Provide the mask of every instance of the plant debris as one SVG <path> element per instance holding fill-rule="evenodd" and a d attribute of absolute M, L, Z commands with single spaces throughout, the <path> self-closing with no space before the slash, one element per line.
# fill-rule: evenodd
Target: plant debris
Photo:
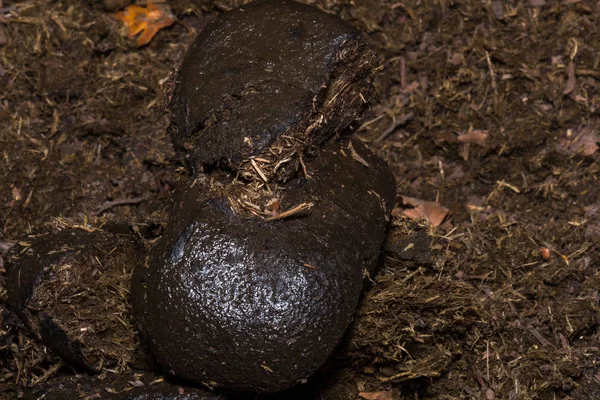
<path fill-rule="evenodd" d="M 362 398 L 368 400 L 393 400 L 392 391 L 390 390 L 391 391 L 370 392 L 361 392 L 357 395 Z"/>
<path fill-rule="evenodd" d="M 462 143 L 475 144 L 480 146 L 484 146 L 489 135 L 487 130 L 469 130 L 467 133 L 461 134 L 457 137 L 457 140 Z"/>
<path fill-rule="evenodd" d="M 127 37 L 132 38 L 139 34 L 136 40 L 137 47 L 140 47 L 148 44 L 157 33 L 162 29 L 171 26 L 176 22 L 176 18 L 167 5 L 161 4 L 149 3 L 145 7 L 134 5 L 129 5 L 124 10 L 114 14 L 115 18 L 123 22 L 127 31 Z"/>
<path fill-rule="evenodd" d="M 580 153 L 585 156 L 591 156 L 595 154 L 599 148 L 598 144 L 600 143 L 600 136 L 598 133 L 599 126 L 587 126 L 580 129 L 573 130 L 571 129 L 567 130 L 566 137 L 561 142 L 561 150 L 574 154 Z"/>
<path fill-rule="evenodd" d="M 400 211 L 401 214 L 413 220 L 426 219 L 434 228 L 440 225 L 448 214 L 449 209 L 440 205 L 439 203 L 435 202 L 427 201 L 405 196 L 401 196 L 403 206 L 411 206 L 414 208 L 408 208 Z M 396 211 L 395 215 L 398 215 L 398 211 Z"/>

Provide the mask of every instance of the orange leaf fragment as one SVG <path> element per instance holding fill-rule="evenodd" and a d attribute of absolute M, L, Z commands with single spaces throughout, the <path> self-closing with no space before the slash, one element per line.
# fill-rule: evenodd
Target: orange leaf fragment
<path fill-rule="evenodd" d="M 413 220 L 425 218 L 435 227 L 439 226 L 443 221 L 449 211 L 446 207 L 441 206 L 439 203 L 417 199 L 405 196 L 402 196 L 403 205 L 408 205 L 415 208 L 410 209 L 406 209 L 401 213 L 405 216 Z"/>
<path fill-rule="evenodd" d="M 393 400 L 392 393 L 391 389 L 390 391 L 370 392 L 361 392 L 359 393 L 359 397 L 360 397 L 367 400 Z"/>
<path fill-rule="evenodd" d="M 130 5 L 123 10 L 114 14 L 115 18 L 123 22 L 127 30 L 127 36 L 131 38 L 139 34 L 136 43 L 139 47 L 143 46 L 149 43 L 158 31 L 175 23 L 176 19 L 168 6 L 161 4 L 154 4 L 150 3 L 145 7 L 134 5 Z"/>

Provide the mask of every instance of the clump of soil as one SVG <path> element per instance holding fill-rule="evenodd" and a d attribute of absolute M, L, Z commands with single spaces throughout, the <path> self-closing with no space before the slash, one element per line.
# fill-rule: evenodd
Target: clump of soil
<path fill-rule="evenodd" d="M 96 376 L 67 376 L 51 381 L 51 383 L 39 385 L 35 388 L 26 392 L 24 396 L 24 400 L 35 400 L 43 398 L 49 400 L 84 399 L 142 400 L 223 400 L 223 397 L 205 390 L 198 389 L 178 383 L 170 383 L 160 376 L 147 372 L 145 373 L 125 373 L 121 374 L 107 373 Z"/>
<path fill-rule="evenodd" d="M 18 313 L 33 335 L 71 365 L 92 372 L 100 372 L 104 367 L 119 372 L 127 370 L 129 364 L 133 363 L 137 344 L 128 297 L 131 274 L 141 255 L 141 249 L 124 226 L 120 234 L 105 230 L 84 227 L 74 228 L 64 226 L 65 221 L 60 220 L 46 232 L 27 236 L 18 242 L 6 256 L 8 303 L 12 310 Z"/>

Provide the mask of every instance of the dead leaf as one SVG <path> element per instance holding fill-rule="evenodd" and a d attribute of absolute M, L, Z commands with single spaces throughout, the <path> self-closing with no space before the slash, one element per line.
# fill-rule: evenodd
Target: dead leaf
<path fill-rule="evenodd" d="M 128 383 L 134 387 L 139 388 L 139 387 L 143 387 L 146 385 L 143 382 L 138 379 L 134 380 L 136 381 L 129 381 Z"/>
<path fill-rule="evenodd" d="M 14 242 L 6 242 L 0 241 L 0 254 L 4 254 L 5 253 L 12 248 L 15 244 Z"/>
<path fill-rule="evenodd" d="M 569 94 L 574 90 L 576 82 L 575 69 L 575 65 L 573 61 L 571 60 L 567 68 L 567 82 L 564 90 L 563 91 L 563 95 L 567 95 Z"/>
<path fill-rule="evenodd" d="M 458 136 L 457 140 L 462 143 L 475 144 L 480 146 L 484 146 L 487 139 L 489 135 L 487 130 L 480 130 L 474 129 L 476 130 L 471 130 L 466 133 L 462 134 Z"/>
<path fill-rule="evenodd" d="M 529 5 L 532 7 L 541 7 L 545 5 L 546 3 L 546 1 L 544 0 L 529 0 Z"/>
<path fill-rule="evenodd" d="M 22 199 L 21 190 L 15 186 L 13 186 L 12 189 L 12 197 L 14 201 L 19 201 Z"/>
<path fill-rule="evenodd" d="M 552 56 L 551 59 L 551 63 L 553 66 L 560 65 L 564 64 L 563 56 L 562 55 L 558 55 L 556 56 Z"/>
<path fill-rule="evenodd" d="M 454 52 L 449 60 L 451 64 L 452 64 L 455 66 L 461 65 L 462 64 L 464 60 L 464 56 L 463 53 L 458 52 Z"/>
<path fill-rule="evenodd" d="M 586 156 L 590 156 L 596 153 L 599 147 L 600 137 L 595 129 L 589 127 L 585 127 L 577 131 L 568 130 L 567 136 L 571 137 L 575 136 L 572 139 L 568 138 L 563 139 L 560 143 L 560 150 L 573 154 L 580 153 Z"/>
<path fill-rule="evenodd" d="M 281 204 L 279 199 L 277 198 L 271 198 L 266 205 L 266 209 L 274 215 L 276 215 L 280 208 Z"/>
<path fill-rule="evenodd" d="M 139 47 L 143 46 L 149 43 L 159 30 L 175 24 L 176 18 L 168 6 L 161 4 L 154 4 L 150 3 L 145 7 L 134 5 L 127 6 L 123 11 L 114 14 L 115 18 L 123 22 L 127 30 L 127 36 L 131 38 L 139 34 L 136 43 Z"/>
<path fill-rule="evenodd" d="M 352 142 L 349 141 L 348 144 L 348 148 L 350 151 L 353 159 L 361 164 L 367 168 L 369 168 L 369 166 L 368 162 L 361 157 L 356 151 L 353 147 Z"/>
<path fill-rule="evenodd" d="M 600 139 L 596 133 L 597 132 L 589 132 L 581 136 L 579 140 L 579 149 L 581 149 L 584 155 L 589 156 L 595 154 L 598 149 L 598 143 Z"/>
<path fill-rule="evenodd" d="M 491 2 L 490 7 L 492 12 L 496 18 L 496 19 L 500 20 L 504 20 L 505 14 L 504 16 L 504 11 L 503 7 L 502 2 L 496 0 Z"/>
<path fill-rule="evenodd" d="M 435 202 L 421 200 L 405 196 L 402 196 L 402 201 L 403 205 L 408 205 L 415 208 L 410 209 L 406 209 L 401 213 L 410 219 L 415 220 L 425 218 L 435 227 L 439 226 L 447 215 L 449 211 L 448 209 Z"/>
<path fill-rule="evenodd" d="M 6 35 L 2 26 L 0 26 L 0 46 L 2 46 L 6 44 L 8 40 Z"/>
<path fill-rule="evenodd" d="M 367 400 L 393 400 L 392 393 L 391 389 L 390 391 L 370 392 L 361 392 L 359 393 L 359 397 L 360 397 Z"/>

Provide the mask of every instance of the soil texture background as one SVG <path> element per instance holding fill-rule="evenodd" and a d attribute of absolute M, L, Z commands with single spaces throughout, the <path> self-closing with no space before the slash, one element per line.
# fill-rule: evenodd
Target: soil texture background
<path fill-rule="evenodd" d="M 377 95 L 358 137 L 388 161 L 397 179 L 398 200 L 379 274 L 373 277 L 344 341 L 325 367 L 304 386 L 274 398 L 319 399 L 600 399 L 600 38 L 600 2 L 581 0 L 404 0 L 305 0 L 352 23 L 364 32 L 382 59 L 376 83 Z M 88 229 L 116 219 L 133 224 L 150 246 L 163 230 L 173 188 L 184 167 L 176 159 L 167 131 L 168 118 L 164 105 L 174 70 L 199 31 L 219 14 L 244 2 L 237 0 L 207 1 L 174 0 L 166 1 L 178 22 L 160 31 L 148 45 L 139 47 L 122 33 L 122 23 L 112 15 L 132 2 L 125 0 L 0 1 L 0 256 L 29 233 L 66 227 Z M 34 387 L 87 378 L 62 362 L 33 338 L 6 306 L 5 267 L 0 262 L 0 398 L 19 398 Z M 106 393 L 132 389 L 138 380 L 126 380 L 118 389 L 102 382 L 114 382 L 112 375 L 150 369 L 140 351 L 133 351 L 133 359 L 115 369 L 105 369 L 93 378 Z"/>

